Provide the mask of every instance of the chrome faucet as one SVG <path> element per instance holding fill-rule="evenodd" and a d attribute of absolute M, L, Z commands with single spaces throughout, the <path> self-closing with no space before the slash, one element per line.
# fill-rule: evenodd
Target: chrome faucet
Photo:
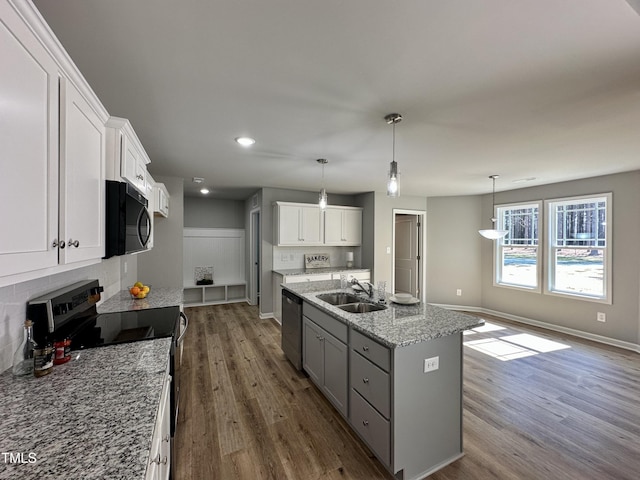
<path fill-rule="evenodd" d="M 362 290 L 368 294 L 369 298 L 373 298 L 374 291 L 373 290 L 373 286 L 372 284 L 368 282 L 363 282 L 368 285 L 368 289 L 363 286 L 356 278 L 352 278 L 350 282 L 353 285 L 358 285 Z"/>

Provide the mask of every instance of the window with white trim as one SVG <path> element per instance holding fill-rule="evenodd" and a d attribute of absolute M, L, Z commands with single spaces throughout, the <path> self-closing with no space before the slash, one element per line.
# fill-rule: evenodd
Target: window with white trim
<path fill-rule="evenodd" d="M 608 193 L 589 196 L 549 200 L 545 201 L 548 224 L 548 254 L 547 263 L 548 267 L 546 293 L 575 296 L 610 303 L 611 281 L 611 223 L 612 194 Z"/>
<path fill-rule="evenodd" d="M 498 223 L 497 228 L 501 230 L 507 230 L 507 235 L 496 242 L 496 265 L 495 278 L 496 284 L 530 290 L 540 291 L 539 213 L 541 208 L 541 202 L 533 202 L 524 204 L 504 205 L 498 206 L 496 210 Z"/>

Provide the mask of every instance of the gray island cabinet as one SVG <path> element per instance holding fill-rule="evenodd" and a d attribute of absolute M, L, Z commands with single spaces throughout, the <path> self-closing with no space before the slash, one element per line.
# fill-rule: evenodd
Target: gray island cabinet
<path fill-rule="evenodd" d="M 422 479 L 463 456 L 462 427 L 462 331 L 484 324 L 482 319 L 428 305 L 409 306 L 390 304 L 386 310 L 361 314 L 348 313 L 317 298 L 319 294 L 340 291 L 338 282 L 328 281 L 309 284 L 283 286 L 303 299 L 303 367 L 313 381 L 388 470 L 399 480 Z"/>

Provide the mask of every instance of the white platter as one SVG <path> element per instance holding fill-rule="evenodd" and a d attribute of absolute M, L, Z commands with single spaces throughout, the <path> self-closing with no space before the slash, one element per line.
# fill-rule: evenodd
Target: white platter
<path fill-rule="evenodd" d="M 419 298 L 411 297 L 407 299 L 402 299 L 398 298 L 394 295 L 393 294 L 390 298 L 391 301 L 398 304 L 405 305 L 414 305 L 420 302 Z"/>

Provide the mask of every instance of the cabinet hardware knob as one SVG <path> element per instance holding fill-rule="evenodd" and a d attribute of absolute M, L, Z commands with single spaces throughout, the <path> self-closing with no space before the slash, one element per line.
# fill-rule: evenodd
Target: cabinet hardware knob
<path fill-rule="evenodd" d="M 365 346 L 362 347 L 363 351 L 369 351 L 369 347 L 365 345 Z"/>
<path fill-rule="evenodd" d="M 68 242 L 69 247 L 74 247 L 78 248 L 79 246 L 79 241 L 77 240 L 74 241 L 70 238 Z"/>
<path fill-rule="evenodd" d="M 165 465 L 166 465 L 168 461 L 168 457 L 166 456 L 164 456 L 162 461 L 161 463 Z"/>
<path fill-rule="evenodd" d="M 65 247 L 65 242 L 63 241 L 58 242 L 57 240 L 54 240 L 52 246 L 54 248 L 59 247 L 60 249 L 64 249 Z"/>
<path fill-rule="evenodd" d="M 151 461 L 151 463 L 155 463 L 160 464 L 161 462 L 161 457 L 160 453 L 158 453 L 157 458 L 153 458 Z"/>
<path fill-rule="evenodd" d="M 369 379 L 366 377 L 364 378 L 363 379 L 363 383 L 369 383 Z"/>
<path fill-rule="evenodd" d="M 169 442 L 170 440 L 170 435 L 168 434 L 166 434 L 164 438 L 161 440 L 164 442 Z"/>
<path fill-rule="evenodd" d="M 362 422 L 365 427 L 369 425 L 369 422 L 367 420 L 363 420 L 363 422 Z"/>

